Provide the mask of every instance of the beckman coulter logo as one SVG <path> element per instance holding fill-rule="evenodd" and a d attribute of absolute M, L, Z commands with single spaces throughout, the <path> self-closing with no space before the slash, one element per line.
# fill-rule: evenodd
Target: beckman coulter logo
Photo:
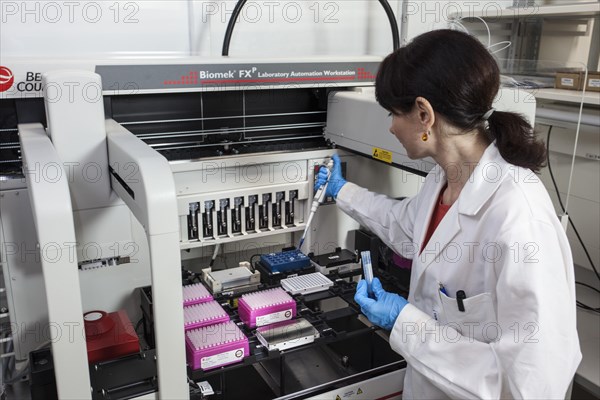
<path fill-rule="evenodd" d="M 9 68 L 2 66 L 0 66 L 0 92 L 2 92 L 6 91 L 11 88 L 14 82 L 14 76 L 12 72 Z"/>

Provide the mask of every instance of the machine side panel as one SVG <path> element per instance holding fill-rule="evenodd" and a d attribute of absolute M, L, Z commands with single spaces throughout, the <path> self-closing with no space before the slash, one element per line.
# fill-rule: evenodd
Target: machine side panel
<path fill-rule="evenodd" d="M 91 398 L 83 321 L 77 264 L 73 251 L 76 242 L 71 201 L 66 173 L 62 167 L 62 162 L 41 124 L 19 124 L 19 131 L 25 171 L 29 171 L 34 163 L 55 166 L 58 175 L 38 177 L 26 174 L 31 197 L 32 208 L 39 246 L 46 290 L 49 318 L 51 326 L 58 326 L 64 334 L 59 338 L 53 338 L 52 343 L 58 394 L 61 399 L 87 399 Z"/>
<path fill-rule="evenodd" d="M 392 119 L 388 117 L 389 112 L 382 108 L 375 99 L 375 93 L 372 87 L 358 90 L 345 92 L 337 92 L 330 95 L 325 137 L 337 145 L 352 151 L 387 162 L 391 164 L 403 166 L 426 173 L 435 165 L 432 159 L 413 160 L 409 158 L 405 149 L 389 131 Z"/>
<path fill-rule="evenodd" d="M 46 343 L 51 339 L 48 330 L 48 312 L 46 304 L 46 293 L 40 260 L 40 252 L 37 246 L 35 227 L 31 210 L 30 198 L 27 189 L 0 191 L 0 227 L 1 231 L 0 250 L 6 287 L 6 291 L 16 360 L 26 360 L 30 351 Z"/>
<path fill-rule="evenodd" d="M 154 301 L 153 305 L 157 358 L 157 368 L 161 399 L 188 399 L 189 393 L 186 378 L 185 348 L 184 341 L 183 296 L 181 286 L 181 261 L 179 243 L 179 232 L 175 186 L 172 173 L 166 159 L 153 150 L 113 120 L 107 120 L 106 125 L 109 160 L 112 177 L 112 186 L 144 227 L 148 238 Z M 124 176 L 126 166 L 131 167 L 132 175 Z"/>
<path fill-rule="evenodd" d="M 137 287 L 150 285 L 150 271 L 146 235 L 124 203 L 115 206 L 74 212 L 77 237 L 77 252 L 79 261 L 85 263 L 81 266 L 80 279 L 83 311 L 87 312 L 93 310 L 114 311 L 125 308 L 132 321 L 136 321 L 140 318 L 139 297 L 132 295 Z M 93 260 L 113 260 L 115 263 L 102 264 Z"/>
<path fill-rule="evenodd" d="M 175 203 L 170 204 L 170 196 L 176 194 L 172 174 L 166 159 L 148 146 L 135 136 L 113 120 L 106 120 L 106 127 L 108 143 L 109 161 L 112 177 L 112 186 L 115 191 L 128 206 L 136 217 L 142 224 L 149 235 L 178 231 L 177 218 L 171 218 L 170 211 L 177 212 Z M 148 209 L 151 203 L 168 205 L 168 207 L 159 207 L 152 212 Z M 175 207 L 172 211 L 170 206 Z"/>
<path fill-rule="evenodd" d="M 376 101 L 374 88 L 363 88 L 352 91 L 337 92 L 330 95 L 325 137 L 337 145 L 358 153 L 389 163 L 428 173 L 435 164 L 434 160 L 428 158 L 421 160 L 411 160 L 408 156 L 406 150 L 389 131 L 391 123 L 389 112 L 381 107 Z M 493 106 L 501 111 L 509 111 L 523 114 L 532 124 L 535 119 L 536 102 L 534 97 L 526 91 L 502 88 L 499 92 Z"/>
<path fill-rule="evenodd" d="M 104 122 L 104 111 L 100 75 L 85 71 L 64 70 L 50 72 L 43 75 L 42 82 L 46 89 L 45 98 L 48 132 L 53 145 L 67 172 L 73 206 L 74 210 L 95 208 L 107 205 L 111 196 L 106 147 L 106 136 Z"/>

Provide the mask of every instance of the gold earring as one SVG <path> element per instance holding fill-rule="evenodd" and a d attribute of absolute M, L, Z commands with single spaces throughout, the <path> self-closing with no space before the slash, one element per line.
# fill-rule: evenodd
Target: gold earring
<path fill-rule="evenodd" d="M 427 142 L 429 138 L 429 132 L 424 132 L 422 135 L 422 140 L 423 142 Z"/>

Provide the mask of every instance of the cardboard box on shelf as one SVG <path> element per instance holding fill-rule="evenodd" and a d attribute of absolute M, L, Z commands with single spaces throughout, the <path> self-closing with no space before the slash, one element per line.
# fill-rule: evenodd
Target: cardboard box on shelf
<path fill-rule="evenodd" d="M 589 71 L 588 74 L 586 82 L 585 89 L 587 91 L 600 92 L 600 72 L 596 71 Z"/>
<path fill-rule="evenodd" d="M 581 72 L 557 72 L 556 77 L 555 84 L 555 88 L 561 89 L 574 90 L 581 90 L 583 86 L 582 83 L 583 80 Z"/>

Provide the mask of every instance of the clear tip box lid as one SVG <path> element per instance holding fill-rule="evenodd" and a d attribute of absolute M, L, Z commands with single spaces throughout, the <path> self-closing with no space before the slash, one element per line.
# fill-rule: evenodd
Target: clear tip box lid
<path fill-rule="evenodd" d="M 281 284 L 284 289 L 292 295 L 313 293 L 327 290 L 335 284 L 332 281 L 320 272 L 310 274 L 302 275 L 281 280 Z"/>

